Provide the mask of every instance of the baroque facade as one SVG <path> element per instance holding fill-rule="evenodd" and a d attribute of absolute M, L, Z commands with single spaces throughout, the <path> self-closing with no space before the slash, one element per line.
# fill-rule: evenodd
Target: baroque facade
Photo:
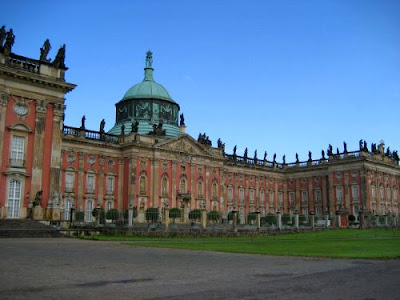
<path fill-rule="evenodd" d="M 137 221 L 144 222 L 143 212 L 148 208 L 179 207 L 183 212 L 182 222 L 187 222 L 189 211 L 194 209 L 217 210 L 225 219 L 228 212 L 237 209 L 242 224 L 250 212 L 258 211 L 263 215 L 280 213 L 291 214 L 298 212 L 306 216 L 313 214 L 319 217 L 342 215 L 340 226 L 346 226 L 347 216 L 352 213 L 357 219 L 361 210 L 365 214 L 399 216 L 400 167 L 397 152 L 391 152 L 383 143 L 369 145 L 361 141 L 358 151 L 348 151 L 345 143 L 343 152 L 333 153 L 332 147 L 318 159 L 312 159 L 310 152 L 308 161 L 288 163 L 255 156 L 249 157 L 246 150 L 243 156 L 226 153 L 224 144 L 219 140 L 216 148 L 204 133 L 195 139 L 186 133 L 184 116 L 179 114 L 179 106 L 163 86 L 154 81 L 152 53 L 147 52 L 144 80 L 130 88 L 116 106 L 116 123 L 108 133 L 104 131 L 104 119 L 98 131 L 85 129 L 85 116 L 80 126 L 72 127 L 64 124 L 64 96 L 76 86 L 65 81 L 65 46 L 61 47 L 53 61 L 47 58 L 50 45 L 48 39 L 41 49 L 39 59 L 32 59 L 12 53 L 13 33 L 9 31 L 1 40 L 0 53 L 0 218 L 27 218 L 69 220 L 71 208 L 85 212 L 85 221 L 93 221 L 92 210 L 99 206 L 107 210 L 115 208 L 122 212 L 134 206 L 139 211 Z"/>

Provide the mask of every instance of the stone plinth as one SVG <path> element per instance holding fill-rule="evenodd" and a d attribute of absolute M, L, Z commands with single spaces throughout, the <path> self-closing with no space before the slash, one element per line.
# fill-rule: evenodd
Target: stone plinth
<path fill-rule="evenodd" d="M 44 216 L 44 209 L 40 206 L 35 206 L 33 209 L 33 218 L 36 220 L 42 220 Z"/>

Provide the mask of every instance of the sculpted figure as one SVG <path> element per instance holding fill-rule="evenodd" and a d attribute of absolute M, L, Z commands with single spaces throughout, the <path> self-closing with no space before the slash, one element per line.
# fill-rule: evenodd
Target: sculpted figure
<path fill-rule="evenodd" d="M 125 126 L 126 125 L 122 124 L 121 129 L 121 135 L 125 135 Z"/>
<path fill-rule="evenodd" d="M 247 158 L 248 154 L 248 150 L 246 146 L 244 153 L 244 158 Z"/>
<path fill-rule="evenodd" d="M 11 53 L 13 45 L 15 40 L 15 36 L 12 29 L 10 29 L 8 33 L 7 31 L 4 47 L 4 53 L 5 55 L 9 55 Z"/>
<path fill-rule="evenodd" d="M 43 191 L 38 191 L 35 196 L 34 203 L 33 201 L 33 206 L 41 206 L 42 196 Z"/>
<path fill-rule="evenodd" d="M 273 157 L 273 161 L 275 164 L 276 160 L 276 153 L 274 153 Z"/>
<path fill-rule="evenodd" d="M 47 56 L 51 48 L 51 46 L 49 40 L 50 39 L 46 39 L 44 43 L 42 48 L 40 48 L 40 60 L 43 61 L 49 62 L 49 59 L 48 61 Z"/>
<path fill-rule="evenodd" d="M 139 123 L 137 120 L 134 124 L 133 121 L 131 127 L 131 132 L 136 133 L 138 132 L 138 127 Z"/>
<path fill-rule="evenodd" d="M 325 161 L 325 151 L 322 149 L 321 153 L 323 161 L 324 159 Z"/>
<path fill-rule="evenodd" d="M 100 124 L 100 133 L 104 133 L 105 121 L 103 118 Z"/>
<path fill-rule="evenodd" d="M 363 149 L 363 141 L 361 138 L 359 141 L 359 150 L 362 151 Z"/>
<path fill-rule="evenodd" d="M 6 32 L 4 24 L 0 29 L 0 48 L 4 47 L 3 46 L 4 41 L 6 36 Z"/>
<path fill-rule="evenodd" d="M 146 56 L 145 66 L 148 67 L 152 67 L 153 60 L 152 57 L 152 53 L 149 49 L 149 51 L 147 51 Z"/>
<path fill-rule="evenodd" d="M 299 157 L 297 152 L 296 155 L 296 163 L 299 163 Z"/>
<path fill-rule="evenodd" d="M 81 129 L 85 129 L 85 122 L 86 118 L 84 114 L 81 120 Z"/>
<path fill-rule="evenodd" d="M 344 148 L 344 153 L 345 153 L 349 152 L 347 150 L 347 143 L 345 142 L 343 142 Z"/>
<path fill-rule="evenodd" d="M 312 159 L 312 153 L 310 150 L 308 153 L 309 161 L 313 160 Z"/>
<path fill-rule="evenodd" d="M 265 150 L 264 155 L 264 161 L 268 160 L 267 159 L 267 152 Z"/>
<path fill-rule="evenodd" d="M 286 164 L 286 156 L 284 154 L 282 160 L 283 160 L 283 164 Z"/>
<path fill-rule="evenodd" d="M 233 149 L 233 155 L 236 155 L 237 146 L 235 145 Z"/>
<path fill-rule="evenodd" d="M 180 114 L 180 126 L 184 126 L 185 124 L 184 115 L 182 114 L 184 113 Z"/>
<path fill-rule="evenodd" d="M 53 62 L 53 65 L 57 68 L 65 68 L 65 62 L 64 64 L 65 58 L 65 44 L 61 47 L 60 47 L 55 58 Z"/>
<path fill-rule="evenodd" d="M 367 152 L 368 152 L 367 142 L 365 141 L 364 140 L 364 145 L 363 150 Z"/>

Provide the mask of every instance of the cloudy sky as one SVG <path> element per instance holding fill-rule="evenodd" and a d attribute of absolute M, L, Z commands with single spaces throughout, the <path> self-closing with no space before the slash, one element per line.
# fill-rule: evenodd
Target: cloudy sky
<path fill-rule="evenodd" d="M 86 114 L 86 127 L 97 131 L 102 118 L 106 119 L 106 130 L 111 129 L 115 121 L 115 105 L 129 88 L 143 79 L 143 70 L 146 50 L 153 50 L 154 79 L 168 90 L 184 114 L 188 133 L 196 138 L 200 132 L 208 134 L 214 145 L 219 137 L 225 143 L 228 154 L 237 144 L 239 156 L 247 146 L 251 157 L 257 148 L 260 158 L 266 150 L 270 160 L 275 152 L 279 162 L 285 153 L 287 162 L 294 161 L 296 151 L 302 161 L 308 159 L 308 151 L 312 151 L 314 160 L 330 144 L 343 150 L 343 141 L 347 142 L 349 150 L 357 150 L 359 139 L 365 139 L 369 143 L 383 141 L 393 150 L 400 147 L 400 0 L 368 0 L 240 1 L 227 0 L 191 1 L 164 0 L 154 1 L 28 1 L 12 0 L 2 4 L 1 24 L 13 29 L 16 37 L 13 53 L 39 59 L 40 48 L 46 38 L 50 39 L 52 49 L 48 57 L 54 58 L 58 48 L 66 43 L 67 81 L 78 85 L 74 91 L 66 95 L 66 125 L 79 127 L 82 115 Z"/>

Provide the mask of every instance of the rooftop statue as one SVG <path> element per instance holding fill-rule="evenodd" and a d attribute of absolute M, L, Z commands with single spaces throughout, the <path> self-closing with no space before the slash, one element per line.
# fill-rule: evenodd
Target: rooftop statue
<path fill-rule="evenodd" d="M 0 29 L 0 50 L 3 46 L 4 40 L 5 40 L 6 34 L 5 26 L 3 25 Z"/>
<path fill-rule="evenodd" d="M 273 161 L 275 164 L 276 160 L 276 153 L 274 153 L 273 157 Z"/>
<path fill-rule="evenodd" d="M 121 135 L 124 136 L 125 134 L 125 126 L 126 125 L 122 124 L 121 129 Z"/>
<path fill-rule="evenodd" d="M 106 123 L 104 119 L 102 119 L 102 121 L 100 123 L 100 133 L 104 133 L 104 131 L 105 123 Z"/>
<path fill-rule="evenodd" d="M 283 155 L 282 160 L 283 160 L 283 164 L 286 164 L 286 155 Z"/>
<path fill-rule="evenodd" d="M 327 151 L 328 155 L 328 156 L 332 156 L 333 154 L 333 148 L 331 144 L 330 143 Z"/>
<path fill-rule="evenodd" d="M 308 155 L 309 159 L 307 160 L 311 161 L 312 159 L 312 152 L 310 151 L 309 150 Z"/>
<path fill-rule="evenodd" d="M 345 153 L 349 152 L 347 150 L 347 143 L 345 142 L 343 142 L 344 148 L 344 153 Z"/>
<path fill-rule="evenodd" d="M 12 29 L 11 29 L 7 32 L 5 42 L 3 49 L 4 47 L 4 53 L 5 55 L 9 55 L 10 54 L 12 50 L 12 46 L 14 45 L 15 37 L 15 36 Z"/>
<path fill-rule="evenodd" d="M 81 129 L 85 129 L 85 122 L 86 118 L 84 114 L 81 120 Z"/>
<path fill-rule="evenodd" d="M 136 121 L 134 123 L 132 122 L 131 128 L 131 132 L 136 133 L 138 132 L 138 127 L 139 123 L 140 122 Z"/>
<path fill-rule="evenodd" d="M 363 150 L 367 152 L 368 152 L 367 142 L 365 141 L 364 140 L 364 145 Z"/>
<path fill-rule="evenodd" d="M 244 153 L 244 158 L 247 158 L 248 156 L 248 149 L 246 146 Z"/>
<path fill-rule="evenodd" d="M 50 39 L 46 39 L 44 43 L 42 48 L 40 48 L 40 61 L 49 62 L 50 62 L 50 59 L 47 59 L 47 56 L 51 48 L 51 46 L 49 40 Z"/>
<path fill-rule="evenodd" d="M 299 157 L 297 152 L 296 155 L 296 163 L 299 163 Z"/>
<path fill-rule="evenodd" d="M 325 151 L 322 149 L 321 153 L 323 161 L 324 159 L 325 161 Z"/>
<path fill-rule="evenodd" d="M 233 149 L 233 155 L 236 155 L 237 148 L 236 144 Z"/>
<path fill-rule="evenodd" d="M 65 44 L 61 47 L 60 47 L 55 58 L 53 62 L 53 65 L 57 68 L 65 68 Z"/>
<path fill-rule="evenodd" d="M 181 113 L 180 116 L 180 126 L 185 126 L 185 122 L 183 113 Z"/>
<path fill-rule="evenodd" d="M 267 157 L 267 152 L 265 150 L 264 155 L 264 161 L 266 161 Z"/>
<path fill-rule="evenodd" d="M 147 67 L 151 68 L 152 66 L 153 61 L 152 57 L 152 53 L 149 49 L 149 51 L 147 51 L 146 56 L 145 66 L 147 69 Z"/>
<path fill-rule="evenodd" d="M 359 141 L 359 150 L 362 151 L 363 151 L 363 141 L 361 138 Z"/>
<path fill-rule="evenodd" d="M 225 144 L 222 142 L 220 138 L 217 140 L 217 147 L 221 149 L 224 149 L 225 148 Z"/>

